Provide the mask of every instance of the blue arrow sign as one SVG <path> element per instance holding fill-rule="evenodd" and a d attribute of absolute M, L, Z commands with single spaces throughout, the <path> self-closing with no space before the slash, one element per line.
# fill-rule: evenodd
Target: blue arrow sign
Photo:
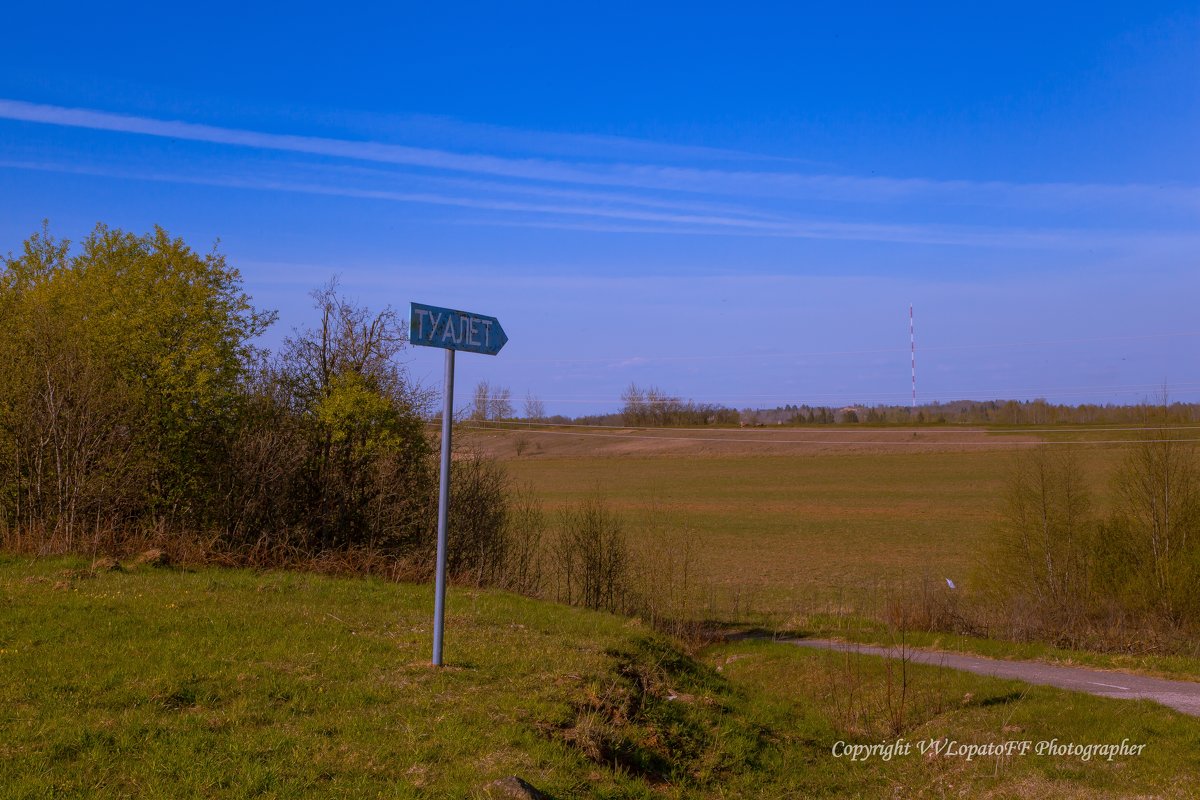
<path fill-rule="evenodd" d="M 412 302 L 411 307 L 409 338 L 412 344 L 473 352 L 495 356 L 509 339 L 495 317 Z"/>
<path fill-rule="evenodd" d="M 444 348 L 446 367 L 443 401 L 439 498 L 432 664 L 441 667 L 442 660 L 449 516 L 454 371 L 455 351 L 460 350 L 496 356 L 508 339 L 496 317 L 412 302 L 411 306 L 409 338 L 414 345 Z"/>

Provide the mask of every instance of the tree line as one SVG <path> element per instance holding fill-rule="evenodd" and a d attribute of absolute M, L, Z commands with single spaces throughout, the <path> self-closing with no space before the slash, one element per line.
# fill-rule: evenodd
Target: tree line
<path fill-rule="evenodd" d="M 404 323 L 393 310 L 371 311 L 344 298 L 333 283 L 313 293 L 317 324 L 294 331 L 274 353 L 255 344 L 276 320 L 276 313 L 255 307 L 243 289 L 241 276 L 217 250 L 201 255 L 160 228 L 141 236 L 99 225 L 75 248 L 44 229 L 24 242 L 20 253 L 0 259 L 0 429 L 0 542 L 7 548 L 41 553 L 119 551 L 150 541 L 237 563 L 280 564 L 330 554 L 384 555 L 419 572 L 431 561 L 436 523 L 436 447 L 426 423 L 431 397 L 410 380 L 398 358 L 407 341 Z M 459 458 L 454 471 L 453 572 L 475 574 L 483 581 L 502 571 L 509 492 L 500 467 L 483 459 Z"/>
<path fill-rule="evenodd" d="M 1138 424 L 1148 421 L 1166 424 L 1184 424 L 1200 421 L 1200 404 L 1173 402 L 1161 398 L 1133 404 L 1054 404 L 1043 399 L 936 402 L 918 405 L 855 405 L 840 407 L 790 404 L 770 409 L 744 409 L 741 413 L 742 422 L 750 424 L 815 425 L 855 423 L 876 424 L 961 424 L 1035 425 Z"/>
<path fill-rule="evenodd" d="M 675 426 L 730 425 L 738 424 L 740 416 L 736 410 L 715 404 L 698 403 L 671 395 L 654 386 L 644 388 L 632 382 L 622 395 L 623 406 L 620 415 L 623 425 L 642 427 Z"/>

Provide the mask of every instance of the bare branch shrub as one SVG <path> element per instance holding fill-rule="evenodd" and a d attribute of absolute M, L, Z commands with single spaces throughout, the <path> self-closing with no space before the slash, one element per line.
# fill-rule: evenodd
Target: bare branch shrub
<path fill-rule="evenodd" d="M 1195 591 L 1200 574 L 1200 464 L 1194 444 L 1172 440 L 1178 438 L 1169 428 L 1149 433 L 1138 448 L 1132 449 L 1116 474 L 1114 511 L 1105 530 L 1107 540 L 1103 553 L 1110 567 L 1103 576 L 1105 589 L 1116 593 L 1132 608 L 1150 614 L 1171 627 L 1200 624 L 1200 598 Z"/>
<path fill-rule="evenodd" d="M 995 544 L 980 581 L 986 595 L 1005 610 L 1012 633 L 1019 637 L 1046 637 L 1066 643 L 1084 626 L 1091 606 L 1091 572 L 1096 565 L 1091 552 L 1097 536 L 1097 520 L 1092 511 L 1092 501 L 1076 455 L 1072 447 L 1052 448 L 1044 446 L 1017 456 L 1005 493 Z"/>
<path fill-rule="evenodd" d="M 541 400 L 531 393 L 527 393 L 524 402 L 524 418 L 532 422 L 539 422 L 546 418 L 545 404 Z"/>
<path fill-rule="evenodd" d="M 500 585 L 505 589 L 530 596 L 539 596 L 545 584 L 545 556 L 543 549 L 545 544 L 547 524 L 546 515 L 529 488 L 511 490 L 508 497 L 508 511 L 505 521 L 505 534 L 507 549 L 505 571 Z"/>
<path fill-rule="evenodd" d="M 706 612 L 711 611 L 712 587 L 700 579 L 697 562 L 697 540 L 695 531 L 686 526 L 675 528 L 663 522 L 668 517 L 656 499 L 636 519 L 636 537 L 630 545 L 629 574 L 629 604 L 631 611 L 646 620 L 652 627 L 670 634 L 691 645 L 699 645 L 714 635 Z"/>
<path fill-rule="evenodd" d="M 556 569 L 556 598 L 561 602 L 597 609 L 618 612 L 625 611 L 628 592 L 630 553 L 622 522 L 599 495 L 595 495 L 559 512 L 557 536 L 551 542 L 551 553 Z"/>
<path fill-rule="evenodd" d="M 447 556 L 447 572 L 460 580 L 479 585 L 503 585 L 508 559 L 507 520 L 508 477 L 495 460 L 476 457 L 465 457 L 455 460 L 452 467 L 451 494 Z"/>

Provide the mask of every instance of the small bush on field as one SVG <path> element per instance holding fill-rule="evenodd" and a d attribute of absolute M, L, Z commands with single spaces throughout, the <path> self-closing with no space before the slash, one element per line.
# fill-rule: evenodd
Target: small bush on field
<path fill-rule="evenodd" d="M 453 460 L 451 472 L 451 501 L 448 524 L 447 571 L 455 583 L 479 586 L 492 586 L 531 596 L 539 596 L 544 582 L 545 555 L 544 551 L 545 514 L 527 488 L 513 486 L 502 466 L 496 460 L 464 452 Z M 436 552 L 435 520 L 430 519 L 431 533 L 420 541 L 419 547 L 407 563 L 404 577 L 425 580 L 432 578 Z M 437 506 L 430 506 L 429 515 L 435 514 Z"/>
<path fill-rule="evenodd" d="M 509 528 L 508 572 L 514 581 L 523 574 L 538 575 L 537 582 L 523 581 L 524 590 L 562 602 L 639 617 L 653 627 L 694 646 L 712 640 L 714 626 L 703 613 L 711 588 L 696 577 L 692 537 L 689 531 L 667 531 L 652 512 L 629 520 L 614 511 L 602 495 L 597 493 L 565 508 L 549 520 L 536 504 L 519 495 L 512 505 L 514 516 L 524 521 Z M 544 542 L 543 556 L 528 561 L 523 553 L 534 553 L 537 542 Z"/>
<path fill-rule="evenodd" d="M 900 736 L 939 714 L 949 703 L 946 693 L 939 681 L 929 679 L 927 674 L 918 675 L 911 667 L 910 650 L 902 635 L 897 635 L 889 647 L 893 657 L 881 660 L 846 652 L 832 651 L 821 654 L 821 703 L 827 716 L 843 734 L 870 739 L 877 739 Z"/>
<path fill-rule="evenodd" d="M 897 632 L 951 630 L 959 632 L 970 632 L 970 622 L 961 615 L 959 595 L 942 581 L 936 581 L 926 576 L 915 586 L 894 587 L 884 592 L 881 599 L 883 618 L 890 630 Z"/>
<path fill-rule="evenodd" d="M 565 509 L 559 513 L 557 534 L 550 545 L 556 573 L 556 597 L 559 601 L 594 609 L 621 612 L 626 610 L 629 592 L 630 553 L 622 520 L 596 495 Z"/>
<path fill-rule="evenodd" d="M 688 529 L 669 529 L 662 520 L 666 518 L 653 503 L 638 521 L 638 535 L 631 549 L 631 600 L 637 614 L 656 628 L 692 644 L 700 644 L 712 635 L 712 622 L 704 613 L 710 610 L 711 587 L 699 578 L 696 560 L 696 542 L 694 532 Z"/>
<path fill-rule="evenodd" d="M 545 575 L 547 557 L 544 551 L 548 519 L 529 489 L 515 489 L 509 495 L 504 527 L 506 546 L 505 557 L 506 567 L 502 586 L 508 590 L 531 596 L 540 596 L 547 581 Z"/>

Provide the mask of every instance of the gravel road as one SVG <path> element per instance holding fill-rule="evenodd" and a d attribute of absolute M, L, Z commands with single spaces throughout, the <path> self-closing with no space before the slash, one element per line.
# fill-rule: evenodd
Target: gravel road
<path fill-rule="evenodd" d="M 1036 662 L 1003 660 L 963 654 L 908 648 L 907 655 L 912 662 L 963 670 L 978 674 L 1045 685 L 1107 697 L 1126 699 L 1149 699 L 1189 715 L 1200 716 L 1200 682 L 1164 679 L 1091 668 L 1058 666 Z M 805 647 L 895 658 L 899 656 L 898 648 L 875 646 L 815 639 L 790 639 L 783 643 Z"/>

